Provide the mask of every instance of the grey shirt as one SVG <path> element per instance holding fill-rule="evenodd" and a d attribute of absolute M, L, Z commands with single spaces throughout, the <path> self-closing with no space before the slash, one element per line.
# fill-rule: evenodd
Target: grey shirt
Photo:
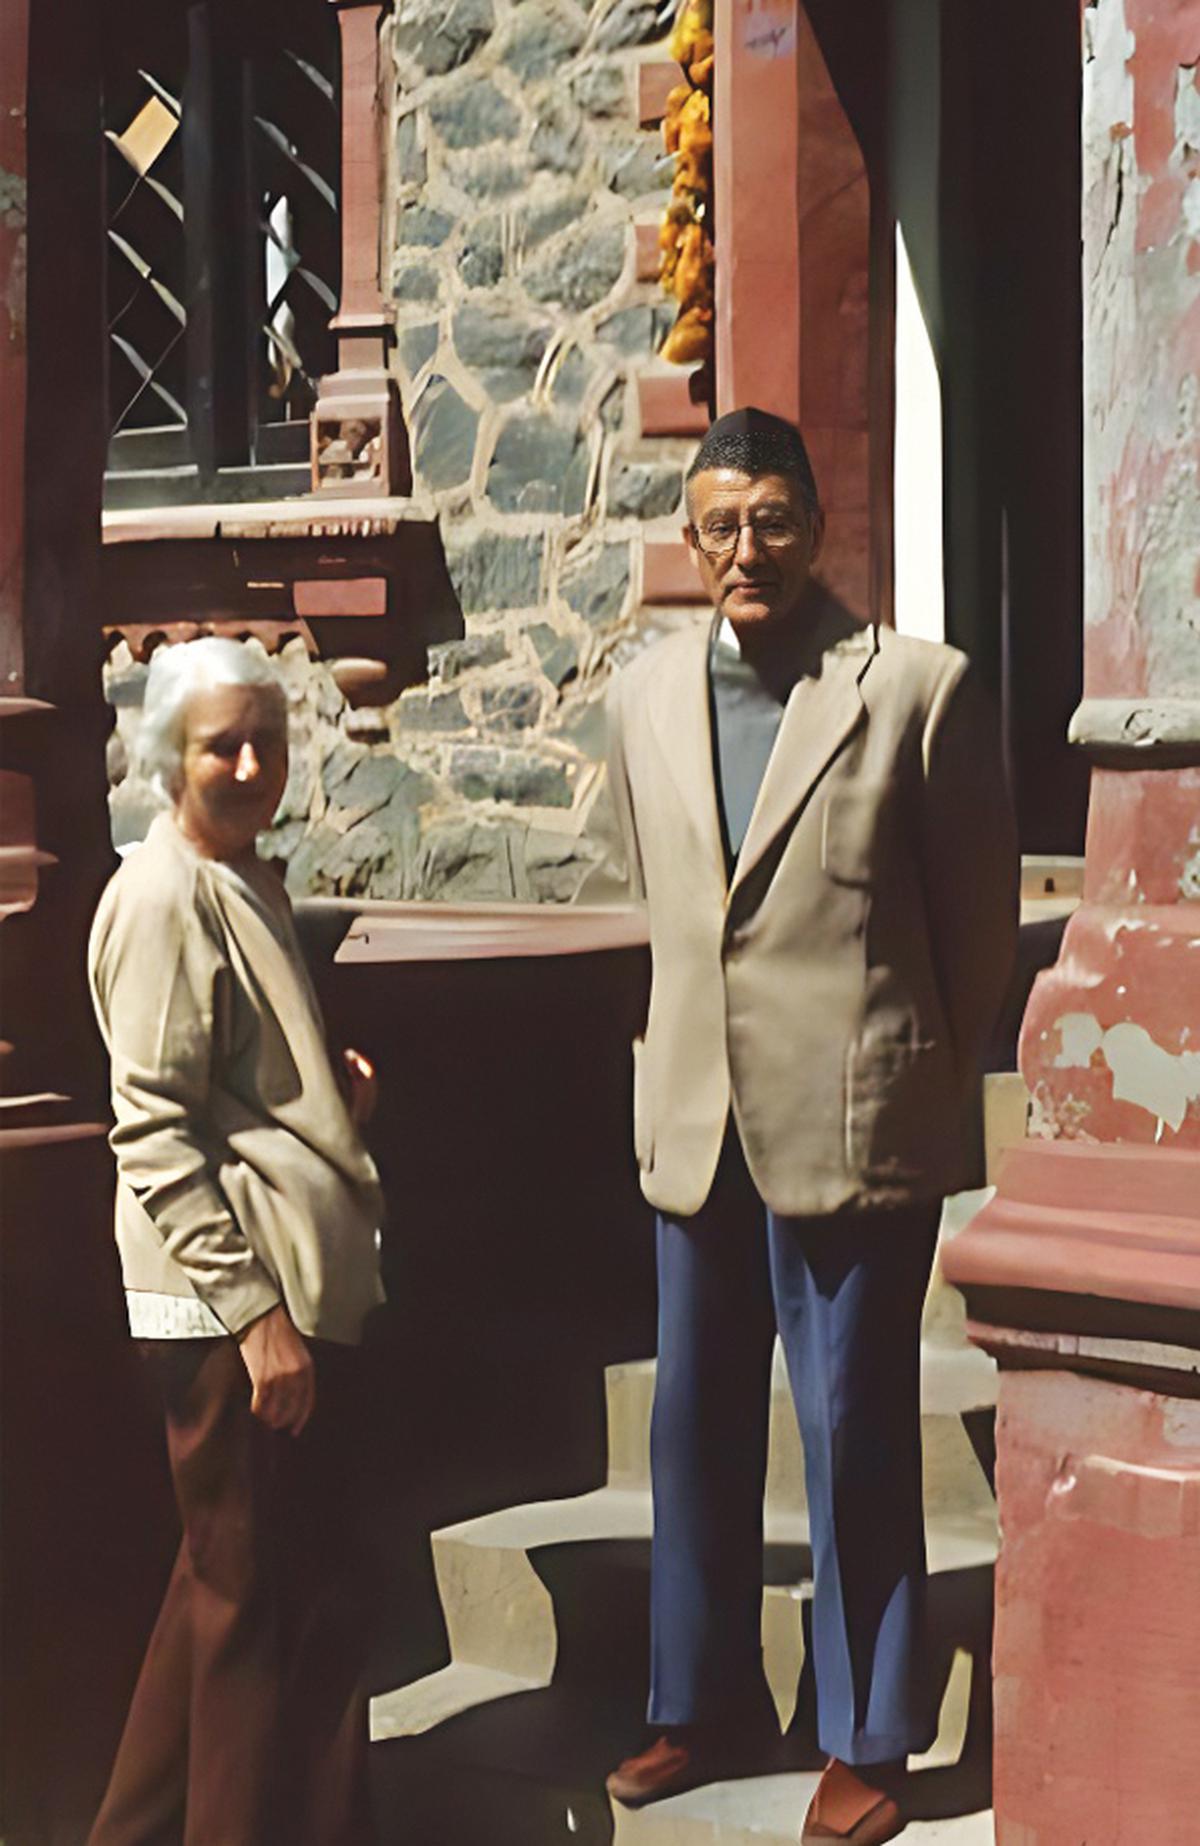
<path fill-rule="evenodd" d="M 709 652 L 709 672 L 715 780 L 728 870 L 732 869 L 748 830 L 749 822 L 782 719 L 786 697 L 782 701 L 743 658 L 730 622 L 715 625 Z"/>

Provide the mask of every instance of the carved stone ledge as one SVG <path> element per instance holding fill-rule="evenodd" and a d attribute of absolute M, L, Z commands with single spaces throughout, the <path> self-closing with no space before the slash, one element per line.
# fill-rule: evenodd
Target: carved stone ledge
<path fill-rule="evenodd" d="M 1068 728 L 1068 740 L 1101 766 L 1120 769 L 1177 768 L 1200 764 L 1200 698 L 1146 696 L 1138 698 L 1085 698 L 1073 715 Z"/>

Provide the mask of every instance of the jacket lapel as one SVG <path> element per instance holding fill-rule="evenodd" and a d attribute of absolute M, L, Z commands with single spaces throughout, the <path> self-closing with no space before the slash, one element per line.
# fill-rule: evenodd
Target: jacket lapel
<path fill-rule="evenodd" d="M 835 605 L 826 613 L 815 636 L 811 670 L 802 674 L 790 694 L 728 890 L 730 901 L 799 808 L 865 713 L 859 684 L 878 646 L 875 628 L 855 622 Z"/>
<path fill-rule="evenodd" d="M 708 664 L 710 625 L 703 624 L 679 637 L 678 649 L 663 649 L 663 669 L 651 679 L 647 692 L 647 713 L 655 740 L 691 822 L 724 887 L 727 875 L 717 806 L 709 697 Z"/>

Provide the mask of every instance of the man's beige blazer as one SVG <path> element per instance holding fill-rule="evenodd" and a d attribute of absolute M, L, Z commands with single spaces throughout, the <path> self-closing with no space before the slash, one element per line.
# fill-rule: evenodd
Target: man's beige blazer
<path fill-rule="evenodd" d="M 791 693 L 732 879 L 727 877 L 715 789 L 708 681 L 709 624 L 676 634 L 651 648 L 615 677 L 609 697 L 610 779 L 634 885 L 648 905 L 653 974 L 645 1036 L 635 1043 L 635 1147 L 647 1200 L 669 1214 L 692 1215 L 710 1192 L 731 1108 L 761 1198 L 778 1214 L 815 1215 L 937 1196 L 964 1183 L 963 1120 L 982 1048 L 1004 995 L 1016 939 L 1019 861 L 993 715 L 961 652 L 859 624 L 834 604 L 819 618 L 806 670 Z"/>

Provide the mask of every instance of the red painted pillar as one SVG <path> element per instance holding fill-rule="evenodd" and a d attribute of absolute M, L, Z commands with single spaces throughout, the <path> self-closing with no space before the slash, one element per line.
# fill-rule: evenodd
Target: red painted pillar
<path fill-rule="evenodd" d="M 890 617 L 891 468 L 877 466 L 891 439 L 891 313 L 872 312 L 871 190 L 864 156 L 838 94 L 808 12 L 799 0 L 719 0 L 715 10 L 714 147 L 717 413 L 751 404 L 798 422 L 804 431 L 828 518 L 828 536 L 820 573 L 855 612 Z M 872 345 L 882 339 L 887 347 L 885 366 L 872 365 Z"/>
<path fill-rule="evenodd" d="M 1189 1846 L 1200 1836 L 1200 1315 L 1200 642 L 1200 0 L 1096 0 L 1083 8 L 1086 580 L 1085 693 L 1071 735 L 1093 760 L 1084 904 L 1068 926 L 1059 963 L 1036 983 L 1024 1023 L 1019 1060 L 1034 1101 L 1029 1138 L 1002 1167 L 998 1195 L 949 1254 L 948 1273 L 966 1290 L 974 1333 L 1002 1362 L 997 1467 L 1003 1542 L 997 1581 L 995 1810 L 998 1846 L 1077 1846 L 1080 1841 Z"/>
<path fill-rule="evenodd" d="M 799 125 L 797 103 L 798 34 L 804 17 L 798 0 L 718 0 L 715 10 L 714 113 L 714 188 L 718 217 L 716 241 L 716 366 L 718 415 L 751 404 L 795 421 L 801 415 L 799 289 Z"/>

